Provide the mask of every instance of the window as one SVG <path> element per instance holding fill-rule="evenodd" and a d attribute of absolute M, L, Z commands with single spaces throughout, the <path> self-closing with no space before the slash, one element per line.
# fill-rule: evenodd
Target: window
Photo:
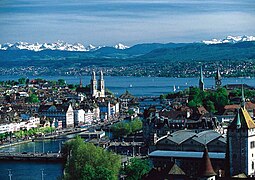
<path fill-rule="evenodd" d="M 254 168 L 254 162 L 252 160 L 252 171 Z"/>
<path fill-rule="evenodd" d="M 252 148 L 250 149 L 255 148 L 255 141 L 251 141 L 250 144 L 250 148 Z"/>

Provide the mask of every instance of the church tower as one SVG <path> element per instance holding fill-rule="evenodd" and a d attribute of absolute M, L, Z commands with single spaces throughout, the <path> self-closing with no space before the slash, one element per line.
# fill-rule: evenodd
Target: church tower
<path fill-rule="evenodd" d="M 217 72 L 215 78 L 215 87 L 216 89 L 220 88 L 222 84 L 221 79 L 222 79 L 220 73 L 219 69 L 218 67 Z"/>
<path fill-rule="evenodd" d="M 242 90 L 242 97 L 241 108 L 237 110 L 237 113 L 234 119 L 231 123 L 228 128 L 227 135 L 228 146 L 227 149 L 227 159 L 229 167 L 229 174 L 231 177 L 239 174 L 244 173 L 248 176 L 254 176 L 255 168 L 255 164 L 254 166 L 255 160 L 255 124 L 249 114 L 245 108 L 245 103 L 243 89 Z"/>
<path fill-rule="evenodd" d="M 98 90 L 100 94 L 99 97 L 105 97 L 105 85 L 103 76 L 103 72 L 101 70 L 100 73 L 100 77 L 98 83 Z"/>
<path fill-rule="evenodd" d="M 96 78 L 95 71 L 92 71 L 91 82 L 90 87 L 91 85 L 91 93 L 92 97 L 96 97 L 97 99 L 97 82 Z"/>
<path fill-rule="evenodd" d="M 204 91 L 204 85 L 203 74 L 202 67 L 201 65 L 200 76 L 199 83 L 199 87 L 201 91 Z"/>

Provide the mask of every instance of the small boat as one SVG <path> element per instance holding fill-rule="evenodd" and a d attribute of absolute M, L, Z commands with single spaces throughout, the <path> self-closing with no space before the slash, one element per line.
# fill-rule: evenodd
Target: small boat
<path fill-rule="evenodd" d="M 175 93 L 176 89 L 175 84 L 173 87 L 173 90 Z"/>

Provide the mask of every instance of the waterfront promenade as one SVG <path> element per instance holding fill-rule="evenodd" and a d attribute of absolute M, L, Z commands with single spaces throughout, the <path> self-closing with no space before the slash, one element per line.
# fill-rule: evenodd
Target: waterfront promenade
<path fill-rule="evenodd" d="M 1 152 L 0 155 L 0 160 L 7 160 L 24 161 L 63 161 L 64 159 L 63 155 L 60 153 L 25 153 L 27 152 L 19 153 Z"/>

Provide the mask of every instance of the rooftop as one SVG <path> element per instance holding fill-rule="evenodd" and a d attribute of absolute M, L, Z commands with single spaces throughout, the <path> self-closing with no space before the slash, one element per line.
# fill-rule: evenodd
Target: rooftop
<path fill-rule="evenodd" d="M 161 150 L 157 150 L 152 152 L 149 154 L 149 157 L 166 157 L 183 158 L 202 158 L 204 153 L 205 152 L 199 152 L 183 151 L 169 151 Z M 209 156 L 212 159 L 225 159 L 225 153 L 208 152 Z"/>

